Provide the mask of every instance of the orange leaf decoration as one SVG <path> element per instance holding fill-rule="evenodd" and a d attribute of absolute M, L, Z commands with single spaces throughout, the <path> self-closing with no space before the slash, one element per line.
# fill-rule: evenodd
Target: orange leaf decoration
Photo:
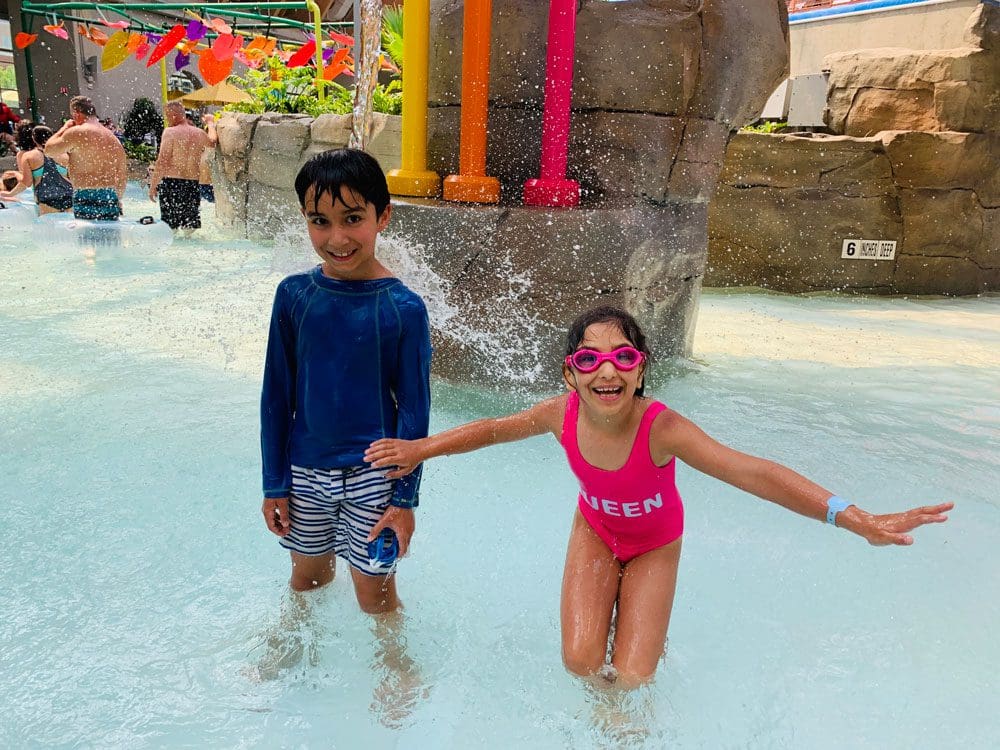
<path fill-rule="evenodd" d="M 139 48 L 142 43 L 146 41 L 146 37 L 140 33 L 134 32 L 129 35 L 126 47 L 128 53 L 131 54 L 135 53 Z"/>
<path fill-rule="evenodd" d="M 332 80 L 346 70 L 348 66 L 344 62 L 349 52 L 348 48 L 344 47 L 337 50 L 334 54 L 329 64 L 323 68 L 323 79 L 328 81 Z"/>
<path fill-rule="evenodd" d="M 233 57 L 223 61 L 215 57 L 211 50 L 204 50 L 199 57 L 198 65 L 199 71 L 206 82 L 210 85 L 214 85 L 223 81 L 227 78 L 231 71 L 233 66 Z"/>
<path fill-rule="evenodd" d="M 185 27 L 178 24 L 173 27 L 161 40 L 155 47 L 146 64 L 149 67 L 157 63 L 164 57 L 179 43 L 185 38 Z"/>
<path fill-rule="evenodd" d="M 31 34 L 23 32 L 19 32 L 15 37 L 15 46 L 19 49 L 23 49 L 25 48 L 37 40 L 38 34 Z"/>

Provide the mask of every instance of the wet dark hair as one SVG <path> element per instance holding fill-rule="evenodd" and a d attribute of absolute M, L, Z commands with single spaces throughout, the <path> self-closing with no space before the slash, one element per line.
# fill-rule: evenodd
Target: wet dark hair
<path fill-rule="evenodd" d="M 646 365 L 642 384 L 636 389 L 636 396 L 644 396 L 645 374 L 648 374 L 652 356 L 644 334 L 635 318 L 624 309 L 608 305 L 593 308 L 585 312 L 575 319 L 570 326 L 567 336 L 565 355 L 569 356 L 579 349 L 587 329 L 594 324 L 610 324 L 615 326 L 634 347 L 645 355 Z"/>
<path fill-rule="evenodd" d="M 31 135 L 36 123 L 29 121 L 22 121 L 16 126 L 15 133 L 15 138 L 18 149 L 22 151 L 31 150 L 35 148 L 35 143 Z"/>
<path fill-rule="evenodd" d="M 305 210 L 306 194 L 310 187 L 314 188 L 314 207 L 324 193 L 330 193 L 333 203 L 341 199 L 341 188 L 345 187 L 361 196 L 368 203 L 374 204 L 377 216 L 381 216 L 391 200 L 384 172 L 375 158 L 360 149 L 343 148 L 323 152 L 314 156 L 305 163 L 297 175 L 294 183 L 300 206 Z"/>
<path fill-rule="evenodd" d="M 48 127 L 43 125 L 37 125 L 32 131 L 32 137 L 35 145 L 40 146 L 38 147 L 44 146 L 53 134 L 52 130 Z"/>

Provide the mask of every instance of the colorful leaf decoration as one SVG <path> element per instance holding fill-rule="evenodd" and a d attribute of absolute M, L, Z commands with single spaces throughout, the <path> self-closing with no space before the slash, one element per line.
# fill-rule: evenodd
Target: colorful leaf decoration
<path fill-rule="evenodd" d="M 129 28 L 130 22 L 126 20 L 118 21 L 114 22 L 110 22 L 102 18 L 101 23 L 106 26 L 112 28 L 123 30 Z"/>
<path fill-rule="evenodd" d="M 102 71 L 110 70 L 121 64 L 131 53 L 128 49 L 130 37 L 129 33 L 123 30 L 119 30 L 110 37 L 104 47 L 101 58 L 101 65 Z"/>
<path fill-rule="evenodd" d="M 47 32 L 55 36 L 64 40 L 68 40 L 69 37 L 62 21 L 58 25 L 44 25 L 43 29 Z"/>
<path fill-rule="evenodd" d="M 335 51 L 332 59 L 328 65 L 324 67 L 323 74 L 323 79 L 328 81 L 332 80 L 337 76 L 347 70 L 348 66 L 345 62 L 349 52 L 348 48 L 344 47 Z"/>
<path fill-rule="evenodd" d="M 143 42 L 145 42 L 145 36 L 137 32 L 133 32 L 129 35 L 126 48 L 129 54 L 135 53 Z"/>
<path fill-rule="evenodd" d="M 134 55 L 135 59 L 141 61 L 152 48 L 152 47 L 147 38 L 143 37 L 136 49 Z"/>
<path fill-rule="evenodd" d="M 146 63 L 147 68 L 157 63 L 179 44 L 185 37 L 185 28 L 179 24 L 173 27 L 158 43 Z"/>
<path fill-rule="evenodd" d="M 23 49 L 27 47 L 37 40 L 38 36 L 37 34 L 31 34 L 24 32 L 18 32 L 15 37 L 15 45 L 17 49 Z"/>
<path fill-rule="evenodd" d="M 242 48 L 243 42 L 243 36 L 234 37 L 230 34 L 220 34 L 216 39 L 211 48 L 215 57 L 221 61 L 227 60 L 232 58 L 238 50 Z"/>
<path fill-rule="evenodd" d="M 232 27 L 221 18 L 215 18 L 208 21 L 209 27 L 221 35 L 225 34 L 232 35 Z"/>
<path fill-rule="evenodd" d="M 200 55 L 198 65 L 199 71 L 206 82 L 210 85 L 214 85 L 223 81 L 227 78 L 233 67 L 233 57 L 223 61 L 215 57 L 211 50 L 206 50 Z"/>
<path fill-rule="evenodd" d="M 355 42 L 354 37 L 331 30 L 328 35 L 335 41 L 346 46 L 353 46 Z"/>
<path fill-rule="evenodd" d="M 207 32 L 208 29 L 200 19 L 194 19 L 188 23 L 185 33 L 185 36 L 192 41 L 197 41 L 203 38 Z"/>
<path fill-rule="evenodd" d="M 179 71 L 185 67 L 190 63 L 190 55 L 186 54 L 182 52 L 178 52 L 174 59 L 174 67 L 175 71 Z"/>
<path fill-rule="evenodd" d="M 315 40 L 309 40 L 292 55 L 288 60 L 286 64 L 288 68 L 300 67 L 309 62 L 315 53 L 316 45 Z"/>

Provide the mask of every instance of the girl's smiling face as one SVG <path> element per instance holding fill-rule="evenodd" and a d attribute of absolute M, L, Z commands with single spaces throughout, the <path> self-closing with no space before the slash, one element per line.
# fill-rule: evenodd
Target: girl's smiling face
<path fill-rule="evenodd" d="M 631 406 L 637 389 L 643 381 L 645 362 L 631 370 L 620 370 L 610 361 L 604 361 L 594 371 L 586 373 L 564 364 L 564 378 L 569 386 L 578 392 L 585 404 L 602 412 L 615 412 Z M 590 349 L 603 353 L 611 352 L 622 347 L 634 347 L 618 326 L 611 322 L 599 322 L 587 327 L 577 349 Z"/>
<path fill-rule="evenodd" d="M 387 205 L 381 216 L 377 216 L 375 206 L 345 186 L 341 186 L 341 195 L 334 201 L 330 192 L 323 192 L 319 199 L 315 200 L 315 187 L 310 187 L 306 194 L 305 207 L 302 212 L 306 219 L 311 244 L 322 262 L 323 273 L 328 277 L 343 280 L 365 280 L 385 277 L 388 273 L 375 256 L 376 236 L 388 225 L 392 207 Z"/>

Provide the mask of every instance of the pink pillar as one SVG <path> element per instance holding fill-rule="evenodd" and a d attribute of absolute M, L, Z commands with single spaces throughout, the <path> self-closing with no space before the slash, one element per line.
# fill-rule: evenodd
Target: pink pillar
<path fill-rule="evenodd" d="M 566 178 L 574 61 L 576 0 L 550 0 L 545 97 L 544 106 L 540 178 L 527 180 L 524 186 L 524 204 L 536 206 L 564 207 L 578 205 L 580 198 L 579 184 Z"/>

